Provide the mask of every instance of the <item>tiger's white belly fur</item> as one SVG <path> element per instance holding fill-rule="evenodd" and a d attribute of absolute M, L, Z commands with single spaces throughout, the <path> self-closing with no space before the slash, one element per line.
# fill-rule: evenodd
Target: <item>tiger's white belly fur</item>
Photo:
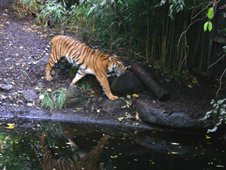
<path fill-rule="evenodd" d="M 90 74 L 95 75 L 95 73 L 89 68 L 87 68 L 83 65 L 81 65 L 79 69 L 86 74 Z"/>
<path fill-rule="evenodd" d="M 89 68 L 87 68 L 83 63 L 79 68 L 79 70 L 86 74 L 90 74 L 95 75 L 95 73 Z M 70 64 L 71 63 L 73 66 L 77 66 L 80 65 L 76 63 L 71 57 L 67 56 L 66 57 L 66 58 Z"/>

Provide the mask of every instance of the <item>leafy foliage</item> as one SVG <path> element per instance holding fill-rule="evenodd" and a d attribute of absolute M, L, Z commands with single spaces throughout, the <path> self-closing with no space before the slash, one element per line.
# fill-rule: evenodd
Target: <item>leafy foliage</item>
<path fill-rule="evenodd" d="M 212 108 L 213 109 L 207 112 L 202 120 L 213 119 L 217 120 L 215 125 L 212 129 L 208 129 L 207 133 L 211 132 L 211 133 L 216 131 L 218 128 L 222 123 L 226 123 L 226 98 L 222 99 L 215 101 L 217 100 L 212 100 L 211 102 Z"/>
<path fill-rule="evenodd" d="M 205 33 L 208 29 L 209 32 L 211 32 L 213 28 L 213 24 L 212 24 L 211 20 L 214 16 L 214 8 L 212 7 L 210 8 L 209 8 L 207 13 L 208 21 L 207 20 L 204 24 L 204 31 Z"/>
<path fill-rule="evenodd" d="M 51 1 L 47 2 L 49 3 L 45 3 L 42 5 L 40 7 L 41 12 L 40 13 L 38 16 L 41 21 L 42 19 L 46 26 L 47 26 L 49 19 L 50 21 L 50 18 L 53 23 L 51 24 L 61 24 L 63 20 L 64 19 L 65 19 L 66 10 L 64 6 L 63 7 L 62 3 L 59 3 L 55 0 Z"/>
<path fill-rule="evenodd" d="M 37 1 L 35 0 L 15 0 L 14 3 L 14 7 L 16 14 L 20 17 L 18 18 L 22 18 L 26 16 L 31 13 L 38 13 L 39 7 L 39 5 Z"/>
<path fill-rule="evenodd" d="M 62 88 L 60 89 L 59 89 L 53 92 L 53 100 L 54 98 L 56 108 L 60 109 L 60 110 L 64 107 L 66 99 L 66 89 Z"/>
<path fill-rule="evenodd" d="M 49 95 L 48 91 L 45 91 L 43 95 L 43 97 L 41 97 L 41 107 L 46 108 L 51 108 L 49 109 L 54 110 L 54 103 L 52 99 Z"/>
<path fill-rule="evenodd" d="M 85 91 L 91 91 L 93 88 L 91 82 L 86 81 L 84 80 L 80 80 L 80 83 L 79 81 L 78 86 L 82 87 L 80 88 L 83 89 Z"/>
<path fill-rule="evenodd" d="M 169 4 L 170 4 L 169 8 L 169 12 L 168 14 L 171 18 L 172 20 L 173 18 L 173 17 L 175 13 L 179 13 L 181 10 L 182 12 L 185 6 L 185 4 L 184 0 L 169 0 Z M 161 0 L 161 2 L 156 6 L 161 6 L 165 5 L 168 1 L 166 0 Z"/>
<path fill-rule="evenodd" d="M 62 110 L 64 106 L 66 101 L 66 89 L 62 88 L 56 90 L 51 93 L 47 91 L 46 90 L 42 96 L 41 94 L 41 107 L 46 108 L 50 108 L 50 110 L 58 109 Z"/>

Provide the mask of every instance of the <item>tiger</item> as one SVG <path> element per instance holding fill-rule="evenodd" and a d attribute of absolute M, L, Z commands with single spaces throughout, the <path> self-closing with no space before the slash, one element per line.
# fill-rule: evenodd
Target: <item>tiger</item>
<path fill-rule="evenodd" d="M 96 170 L 100 169 L 98 164 L 102 153 L 103 153 L 104 147 L 107 143 L 107 142 L 110 138 L 110 136 L 109 135 L 105 135 L 101 137 L 96 146 L 95 146 L 87 153 L 80 151 L 80 149 L 69 137 L 68 142 L 70 144 L 73 154 L 70 158 L 70 156 L 64 157 L 58 155 L 57 157 L 54 153 L 54 152 L 48 143 L 48 134 L 43 132 L 41 135 L 40 139 L 40 143 L 42 154 L 43 159 L 42 164 L 42 169 L 45 170 L 51 170 L 55 169 L 56 170 L 83 170 L 81 169 L 90 170 Z"/>
<path fill-rule="evenodd" d="M 73 80 L 71 81 L 70 86 L 76 86 L 76 83 L 86 75 L 88 74 L 95 75 L 101 86 L 105 94 L 109 100 L 113 100 L 118 99 L 118 96 L 113 95 L 111 91 L 107 77 L 107 72 L 114 72 L 118 77 L 125 72 L 126 68 L 116 55 L 112 55 L 106 54 L 97 49 L 91 48 L 84 43 L 74 38 L 68 36 L 62 35 L 58 35 L 54 36 L 48 44 L 42 55 L 36 59 L 42 58 L 45 54 L 46 55 L 48 50 L 51 48 L 50 54 L 48 62 L 46 66 L 46 80 L 50 82 L 53 78 L 51 75 L 51 71 L 56 63 L 63 57 L 66 57 L 67 61 L 73 65 L 77 66 L 78 70 Z"/>

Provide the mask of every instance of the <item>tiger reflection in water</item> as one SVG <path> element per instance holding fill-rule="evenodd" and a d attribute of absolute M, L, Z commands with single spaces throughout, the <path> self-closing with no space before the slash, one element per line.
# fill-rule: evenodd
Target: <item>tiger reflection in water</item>
<path fill-rule="evenodd" d="M 40 141 L 43 158 L 42 166 L 43 170 L 99 170 L 99 168 L 98 161 L 105 146 L 110 136 L 106 135 L 101 138 L 98 143 L 95 147 L 93 147 L 91 151 L 87 153 L 80 151 L 78 146 L 70 139 L 68 139 L 68 143 L 69 142 L 71 147 L 74 154 L 71 158 L 67 157 L 68 158 L 57 158 L 52 150 L 49 146 L 47 136 L 47 134 L 42 132 Z"/>

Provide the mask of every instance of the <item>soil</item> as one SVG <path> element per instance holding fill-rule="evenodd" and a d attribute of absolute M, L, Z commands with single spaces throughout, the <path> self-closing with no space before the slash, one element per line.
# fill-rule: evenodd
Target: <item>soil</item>
<path fill-rule="evenodd" d="M 0 84 L 8 85 L 12 85 L 11 90 L 0 91 L 0 105 L 6 107 L 21 107 L 40 109 L 40 104 L 38 99 L 34 101 L 25 99 L 23 91 L 30 90 L 34 91 L 39 96 L 48 89 L 52 90 L 63 87 L 67 89 L 73 77 L 68 74 L 63 74 L 65 70 L 55 75 L 53 81 L 49 82 L 45 81 L 45 67 L 47 63 L 48 57 L 45 57 L 38 61 L 34 60 L 33 56 L 37 56 L 42 53 L 47 44 L 51 38 L 58 33 L 48 29 L 36 25 L 34 18 L 28 17 L 20 21 L 11 9 L 0 9 L 0 76 Z M 154 74 L 154 78 L 165 88 L 168 90 L 171 95 L 171 99 L 166 101 L 160 101 L 153 96 L 150 92 L 144 91 L 138 94 L 141 96 L 138 98 L 144 98 L 152 101 L 153 106 L 170 111 L 183 111 L 193 117 L 196 117 L 202 115 L 210 109 L 210 100 L 215 97 L 216 87 L 206 86 L 201 86 L 194 88 L 189 88 L 181 84 L 166 81 L 159 75 Z M 85 114 L 103 118 L 116 117 L 115 113 L 107 114 L 104 110 L 109 110 L 109 108 L 102 109 L 108 107 L 107 98 L 103 94 L 101 89 L 94 77 L 88 78 L 88 82 L 94 79 L 95 84 L 97 84 L 94 89 L 84 93 L 88 96 L 85 100 L 85 104 L 81 105 L 75 104 L 74 106 L 64 109 L 64 112 L 73 112 L 76 114 L 77 109 Z M 127 112 L 135 115 L 135 110 L 128 108 L 121 109 L 117 115 L 117 119 L 122 116 L 129 117 Z M 129 99 L 124 96 L 124 105 L 128 104 Z"/>

